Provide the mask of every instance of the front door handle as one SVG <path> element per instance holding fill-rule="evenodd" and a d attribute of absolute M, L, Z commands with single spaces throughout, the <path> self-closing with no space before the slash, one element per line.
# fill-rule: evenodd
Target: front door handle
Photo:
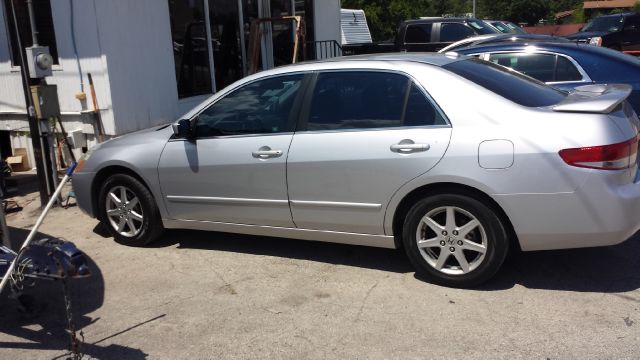
<path fill-rule="evenodd" d="M 390 146 L 390 150 L 393 152 L 402 153 L 407 153 L 422 152 L 426 151 L 430 149 L 430 145 L 423 143 L 416 143 L 412 140 L 408 139 L 404 139 L 398 143 Z"/>
<path fill-rule="evenodd" d="M 282 150 L 273 150 L 269 147 L 267 146 L 263 146 L 256 151 L 252 152 L 252 156 L 255 158 L 264 159 L 272 158 L 276 158 L 282 156 L 283 152 Z"/>

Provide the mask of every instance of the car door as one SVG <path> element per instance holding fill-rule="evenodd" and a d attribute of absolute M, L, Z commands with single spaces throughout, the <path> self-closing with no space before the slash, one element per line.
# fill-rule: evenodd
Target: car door
<path fill-rule="evenodd" d="M 578 86 L 592 83 L 591 79 L 577 62 L 567 55 L 549 52 L 523 52 L 508 52 L 504 53 L 498 52 L 485 54 L 483 58 L 494 63 L 511 68 L 517 71 L 558 88 L 565 89 L 572 89 Z"/>
<path fill-rule="evenodd" d="M 428 171 L 442 158 L 449 143 L 451 128 L 443 113 L 416 82 L 404 74 L 381 71 L 350 70 L 346 71 L 325 71 L 318 74 L 304 106 L 303 121 L 293 138 L 287 165 L 287 179 L 293 220 L 298 228 L 370 234 L 384 234 L 383 223 L 386 207 L 391 197 L 403 184 Z"/>
<path fill-rule="evenodd" d="M 621 50 L 628 51 L 636 51 L 640 50 L 640 16 L 636 15 L 627 17 L 625 21 L 621 37 L 622 39 Z"/>
<path fill-rule="evenodd" d="M 246 84 L 224 96 L 203 110 L 195 119 L 195 140 L 173 139 L 168 142 L 160 158 L 158 172 L 163 195 L 169 215 L 174 219 L 208 221 L 228 223 L 293 227 L 287 196 L 286 179 L 286 159 L 299 109 L 305 74 L 295 74 L 270 77 Z"/>

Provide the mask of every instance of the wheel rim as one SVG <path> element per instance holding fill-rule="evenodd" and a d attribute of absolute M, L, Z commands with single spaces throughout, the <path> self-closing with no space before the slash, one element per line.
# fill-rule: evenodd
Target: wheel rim
<path fill-rule="evenodd" d="M 106 213 L 110 224 L 115 231 L 119 234 L 126 237 L 133 237 L 139 234 L 143 226 L 144 214 L 141 204 L 136 194 L 128 188 L 124 186 L 117 186 L 112 188 L 107 192 L 106 201 Z"/>
<path fill-rule="evenodd" d="M 484 227 L 477 218 L 467 211 L 457 207 L 447 206 L 437 208 L 430 211 L 422 218 L 418 226 L 416 234 L 417 245 L 421 255 L 429 265 L 440 272 L 451 275 L 461 275 L 471 272 L 481 265 L 487 252 L 487 237 Z"/>

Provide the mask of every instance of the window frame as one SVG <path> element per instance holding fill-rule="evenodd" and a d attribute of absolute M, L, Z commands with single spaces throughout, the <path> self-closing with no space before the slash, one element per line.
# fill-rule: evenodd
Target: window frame
<path fill-rule="evenodd" d="M 234 138 L 238 138 L 262 136 L 274 136 L 292 134 L 296 131 L 299 123 L 297 119 L 301 113 L 302 104 L 305 98 L 311 79 L 313 75 L 311 71 L 295 71 L 297 72 L 274 74 L 265 76 L 240 83 L 233 87 L 227 87 L 224 91 L 219 92 L 217 96 L 206 104 L 202 105 L 200 109 L 192 116 L 188 119 L 191 124 L 191 128 L 195 131 L 198 118 L 202 113 L 220 101 L 243 87 L 248 86 L 257 82 L 280 77 L 302 75 L 301 86 L 292 106 L 288 122 L 291 128 L 287 131 L 275 133 L 247 134 L 222 135 L 212 136 L 207 136 L 199 137 L 194 133 L 195 137 L 191 140 L 175 137 L 175 135 L 171 137 L 170 141 L 193 141 L 211 139 Z"/>
<path fill-rule="evenodd" d="M 353 132 L 384 131 L 391 130 L 418 129 L 451 128 L 451 123 L 448 117 L 441 107 L 426 90 L 422 84 L 410 74 L 399 70 L 368 68 L 346 68 L 342 69 L 332 69 L 316 70 L 313 75 L 308 84 L 300 111 L 299 121 L 294 133 L 315 134 Z M 345 129 L 336 129 L 308 130 L 308 124 L 313 97 L 319 75 L 325 73 L 339 73 L 342 72 L 368 72 L 389 73 L 403 76 L 409 80 L 409 85 L 414 84 L 422 94 L 434 107 L 437 112 L 439 112 L 446 124 L 432 125 L 408 126 L 405 125 L 390 127 L 361 128 Z M 403 109 L 403 115 L 406 111 L 406 100 Z M 407 86 L 407 91 L 410 91 L 411 86 Z"/>
<path fill-rule="evenodd" d="M 560 53 L 551 51 L 539 50 L 530 51 L 524 50 L 512 50 L 508 51 L 496 51 L 490 52 L 472 53 L 466 54 L 469 56 L 479 56 L 480 60 L 490 61 L 490 55 L 517 54 L 540 54 L 553 55 L 564 58 L 567 60 L 575 67 L 582 77 L 582 80 L 560 81 L 545 82 L 545 84 L 552 85 L 564 84 L 577 83 L 592 83 L 593 81 L 579 63 L 570 56 Z M 557 71 L 557 60 L 556 62 L 554 71 Z"/>

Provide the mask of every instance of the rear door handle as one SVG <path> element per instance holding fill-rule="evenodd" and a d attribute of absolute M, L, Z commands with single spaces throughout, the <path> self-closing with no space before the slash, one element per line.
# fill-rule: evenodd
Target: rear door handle
<path fill-rule="evenodd" d="M 273 150 L 269 147 L 268 146 L 264 146 L 262 147 L 256 151 L 252 152 L 252 156 L 255 158 L 264 159 L 272 158 L 276 158 L 282 156 L 283 152 L 282 150 Z"/>
<path fill-rule="evenodd" d="M 402 153 L 407 153 L 422 152 L 426 151 L 430 149 L 430 145 L 423 143 L 416 143 L 412 140 L 408 139 L 404 139 L 398 143 L 390 146 L 390 150 L 393 152 Z"/>

